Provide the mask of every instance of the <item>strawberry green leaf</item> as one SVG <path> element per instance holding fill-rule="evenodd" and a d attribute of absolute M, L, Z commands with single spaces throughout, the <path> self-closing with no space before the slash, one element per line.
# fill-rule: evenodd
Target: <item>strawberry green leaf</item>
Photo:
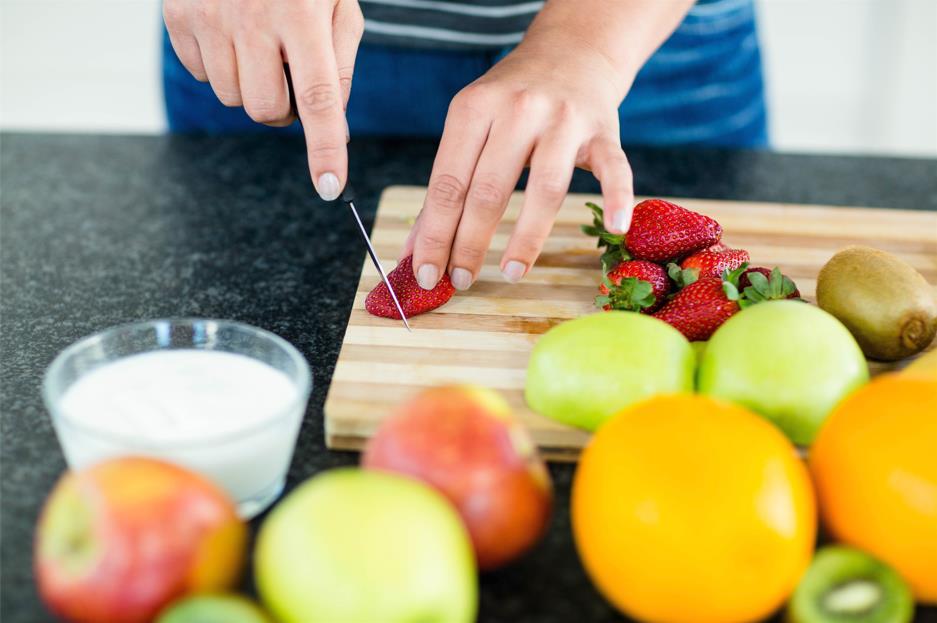
<path fill-rule="evenodd" d="M 762 273 L 755 271 L 753 271 L 748 274 L 748 278 L 751 284 L 751 287 L 760 294 L 766 296 L 769 292 L 769 283 L 767 278 Z"/>
<path fill-rule="evenodd" d="M 654 305 L 656 298 L 653 292 L 653 287 L 649 282 L 633 277 L 627 277 L 622 279 L 619 284 L 609 288 L 608 301 L 601 305 L 609 304 L 612 309 L 626 311 L 638 311 Z"/>
<path fill-rule="evenodd" d="M 669 277 L 673 280 L 678 288 L 683 288 L 693 283 L 698 280 L 699 273 L 699 269 L 693 268 L 682 269 L 677 263 L 670 263 L 667 268 Z"/>
<path fill-rule="evenodd" d="M 727 280 L 722 282 L 722 287 L 727 299 L 731 301 L 738 301 L 740 297 L 739 292 L 736 285 L 730 281 Z"/>

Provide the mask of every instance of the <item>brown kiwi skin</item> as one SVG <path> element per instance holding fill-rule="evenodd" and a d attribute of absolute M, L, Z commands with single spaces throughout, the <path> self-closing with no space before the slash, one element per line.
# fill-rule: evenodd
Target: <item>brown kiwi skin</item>
<path fill-rule="evenodd" d="M 868 358 L 886 361 L 895 361 L 920 352 L 930 344 L 937 332 L 937 301 L 930 286 L 921 274 L 908 264 L 891 254 L 871 247 L 853 246 L 837 252 L 820 271 L 817 284 L 817 301 L 819 306 L 839 319 L 851 332 Z"/>

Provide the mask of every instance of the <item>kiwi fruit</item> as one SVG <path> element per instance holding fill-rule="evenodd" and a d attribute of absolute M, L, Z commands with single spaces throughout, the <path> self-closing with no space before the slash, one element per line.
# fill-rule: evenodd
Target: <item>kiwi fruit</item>
<path fill-rule="evenodd" d="M 851 332 L 868 358 L 886 361 L 895 361 L 922 351 L 929 345 L 937 332 L 937 303 L 933 290 L 921 274 L 902 260 L 886 252 L 868 247 L 851 246 L 835 254 L 820 271 L 817 284 L 817 301 L 819 306 L 839 319 Z"/>
<path fill-rule="evenodd" d="M 864 552 L 844 546 L 826 546 L 817 552 L 809 568 L 796 588 L 788 606 L 788 620 L 792 623 L 908 623 L 913 620 L 914 604 L 910 589 L 902 579 L 893 569 Z"/>

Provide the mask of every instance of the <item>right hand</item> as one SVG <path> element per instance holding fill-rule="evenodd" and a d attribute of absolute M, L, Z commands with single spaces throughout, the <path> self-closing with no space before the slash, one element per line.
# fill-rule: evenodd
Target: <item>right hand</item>
<path fill-rule="evenodd" d="M 311 176 L 317 191 L 323 199 L 332 200 L 338 197 L 347 179 L 347 124 L 344 112 L 350 92 L 355 57 L 363 29 L 363 18 L 356 0 L 164 0 L 163 14 L 172 44 L 181 62 L 197 80 L 209 82 L 219 100 L 226 106 L 242 106 L 254 121 L 278 127 L 290 124 L 297 114 L 304 128 Z M 292 110 L 284 63 L 289 65 L 296 110 Z"/>

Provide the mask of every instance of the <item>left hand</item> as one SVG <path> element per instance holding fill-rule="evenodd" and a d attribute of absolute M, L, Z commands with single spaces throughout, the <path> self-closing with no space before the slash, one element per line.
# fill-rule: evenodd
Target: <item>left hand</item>
<path fill-rule="evenodd" d="M 483 76 L 462 90 L 452 101 L 430 179 L 425 204 L 406 242 L 403 255 L 413 254 L 414 272 L 422 288 L 431 289 L 447 269 L 456 289 L 468 289 L 476 279 L 497 226 L 523 169 L 529 162 L 530 173 L 522 209 L 499 266 L 508 282 L 520 281 L 537 259 L 567 192 L 575 166 L 591 170 L 601 184 L 608 230 L 623 234 L 630 224 L 633 197 L 631 169 L 620 143 L 618 107 L 627 89 L 608 58 L 581 41 L 565 46 L 552 42 L 520 46 Z"/>

